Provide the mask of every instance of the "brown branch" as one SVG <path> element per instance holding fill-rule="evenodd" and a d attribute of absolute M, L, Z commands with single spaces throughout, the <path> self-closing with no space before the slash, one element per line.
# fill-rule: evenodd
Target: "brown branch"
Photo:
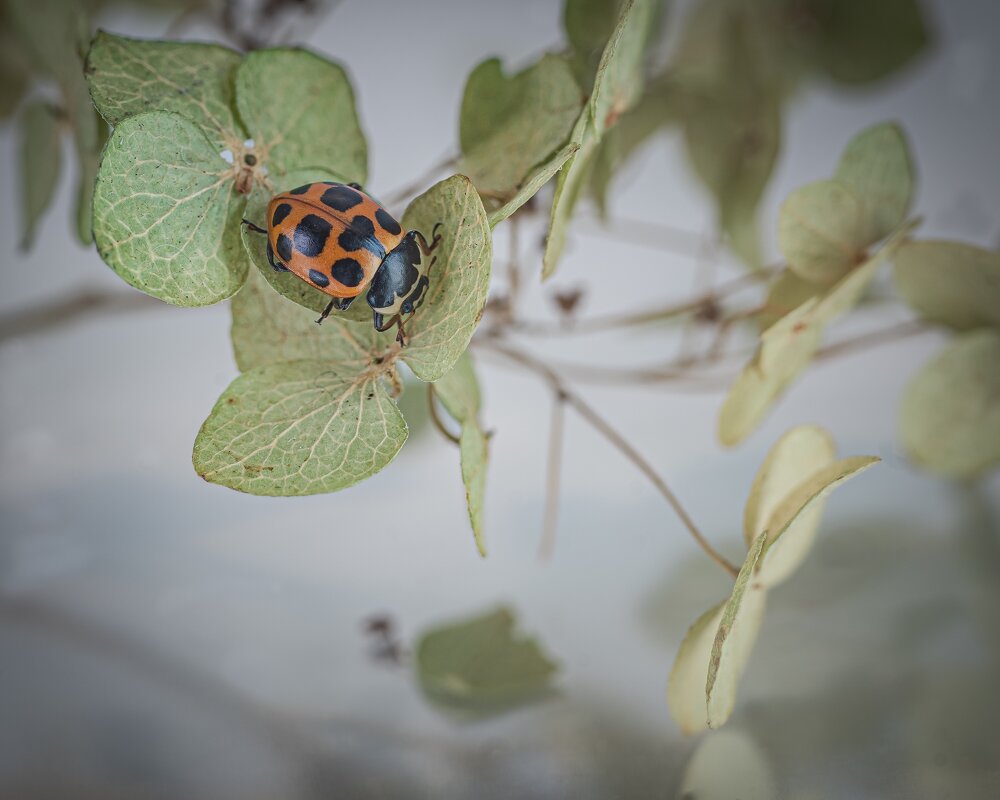
<path fill-rule="evenodd" d="M 565 400 L 561 393 L 555 391 L 551 418 L 546 479 L 546 499 L 543 520 L 543 530 L 538 552 L 539 560 L 549 560 L 554 549 L 558 517 L 559 493 L 564 432 Z"/>
<path fill-rule="evenodd" d="M 817 351 L 812 359 L 816 361 L 848 354 L 913 336 L 933 329 L 928 323 L 922 320 L 910 320 L 890 327 L 874 331 L 835 343 L 826 346 Z"/>

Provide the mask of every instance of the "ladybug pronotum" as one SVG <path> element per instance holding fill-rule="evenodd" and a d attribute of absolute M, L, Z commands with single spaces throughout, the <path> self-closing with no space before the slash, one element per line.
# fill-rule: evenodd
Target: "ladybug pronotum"
<path fill-rule="evenodd" d="M 397 340 L 404 345 L 406 341 L 403 323 L 419 306 L 428 288 L 428 273 L 436 258 L 429 258 L 442 239 L 435 224 L 430 245 L 419 231 L 403 232 L 401 225 L 356 183 L 315 182 L 273 196 L 268 205 L 266 229 L 244 219 L 248 229 L 267 235 L 267 260 L 276 271 L 288 271 L 333 298 L 316 322 L 321 323 L 335 308 L 344 311 L 367 288 L 366 300 L 373 311 L 373 325 L 380 332 L 398 326 Z"/>

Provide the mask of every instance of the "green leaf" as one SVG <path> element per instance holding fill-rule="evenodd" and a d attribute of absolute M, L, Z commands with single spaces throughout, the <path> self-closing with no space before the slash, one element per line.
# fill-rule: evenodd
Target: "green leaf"
<path fill-rule="evenodd" d="M 91 103 L 82 79 L 77 88 L 79 103 L 72 114 L 74 141 L 79 167 L 76 209 L 77 237 L 83 245 L 89 245 L 93 240 L 93 200 L 103 147 L 108 137 L 108 127 Z"/>
<path fill-rule="evenodd" d="M 21 246 L 26 250 L 33 243 L 36 226 L 40 218 L 51 202 L 61 169 L 61 147 L 58 112 L 46 103 L 35 101 L 25 107 L 20 118 L 21 160 L 23 211 L 24 216 Z"/>
<path fill-rule="evenodd" d="M 767 541 L 758 570 L 757 581 L 765 588 L 773 587 L 784 580 L 798 568 L 806 557 L 814 539 L 829 494 L 838 486 L 879 462 L 879 458 L 858 456 L 847 458 L 830 463 L 812 472 L 793 488 L 774 506 L 762 527 L 762 532 L 767 532 Z"/>
<path fill-rule="evenodd" d="M 470 75 L 465 88 L 460 115 L 460 138 L 463 154 L 460 171 L 469 177 L 481 193 L 505 202 L 519 190 L 533 169 L 544 164 L 567 140 L 581 107 L 580 90 L 564 58 L 548 53 L 532 66 L 511 77 L 504 76 L 499 59 L 490 59 L 480 64 Z"/>
<path fill-rule="evenodd" d="M 183 42 L 138 40 L 99 31 L 87 56 L 85 71 L 94 104 L 108 122 L 115 126 L 130 117 L 150 111 L 169 111 L 180 115 L 202 127 L 217 152 L 225 147 L 234 150 L 247 136 L 235 115 L 234 78 L 242 57 L 237 52 L 218 45 Z"/>
<path fill-rule="evenodd" d="M 980 327 L 1000 327 L 1000 253 L 958 242 L 942 241 L 910 241 L 900 246 L 894 258 L 894 280 L 897 289 L 907 303 L 925 318 L 959 330 L 970 330 Z"/>
<path fill-rule="evenodd" d="M 586 92 L 590 91 L 604 49 L 616 26 L 622 1 L 618 0 L 565 0 L 563 8 L 563 23 L 569 43 L 573 52 L 572 66 L 580 85 Z"/>
<path fill-rule="evenodd" d="M 792 192 L 780 208 L 778 224 L 778 245 L 790 268 L 807 281 L 828 284 L 838 280 L 863 260 L 865 241 L 864 237 L 865 227 L 861 202 L 853 193 L 835 181 L 818 181 L 806 185 Z"/>
<path fill-rule="evenodd" d="M 79 3 L 67 3 L 63 0 L 5 0 L 5 12 L 13 31 L 31 60 L 30 69 L 43 71 L 64 86 L 71 84 L 79 75 L 81 67 L 80 45 L 83 31 L 87 29 L 86 13 Z"/>
<path fill-rule="evenodd" d="M 0 7 L 0 120 L 5 119 L 17 108 L 28 86 L 31 76 L 29 61 L 18 38 L 14 36 L 2 7 Z"/>
<path fill-rule="evenodd" d="M 244 248 L 256 270 L 277 293 L 317 314 L 321 313 L 332 298 L 290 272 L 275 271 L 268 262 L 266 252 L 266 236 L 244 226 L 241 235 Z M 247 201 L 244 214 L 247 219 L 262 228 L 267 228 L 266 208 L 273 195 L 316 181 L 331 180 L 343 182 L 346 178 L 325 170 L 313 168 L 292 171 L 286 174 L 270 188 L 260 184 L 255 185 Z M 334 311 L 328 319 L 362 323 L 372 327 L 372 312 L 362 294 L 347 311 Z"/>
<path fill-rule="evenodd" d="M 416 667 L 421 684 L 430 699 L 453 706 L 468 707 L 484 711 L 499 711 L 529 701 L 549 689 L 557 667 L 545 654 L 534 639 L 515 633 L 515 616 L 509 608 L 501 607 L 483 615 L 431 629 L 421 636 L 416 646 Z"/>
<path fill-rule="evenodd" d="M 405 229 L 421 231 L 429 239 L 434 226 L 440 221 L 442 239 L 435 252 L 429 275 L 430 284 L 423 303 L 407 324 L 409 342 L 401 357 L 418 377 L 425 381 L 436 381 L 451 369 L 465 350 L 481 317 L 487 296 L 492 262 L 492 239 L 485 210 L 473 184 L 465 176 L 455 175 L 438 183 L 411 203 L 401 220 Z"/>
<path fill-rule="evenodd" d="M 153 112 L 125 119 L 116 126 L 100 165 L 94 199 L 94 233 L 100 256 L 130 285 L 167 302 L 184 306 L 200 306 L 216 302 L 234 294 L 246 279 L 247 263 L 240 241 L 240 220 L 245 202 L 236 191 L 232 170 L 198 126 L 175 113 Z"/>
<path fill-rule="evenodd" d="M 317 359 L 259 365 L 240 376 L 225 390 L 199 432 L 194 446 L 193 463 L 198 473 L 208 481 L 253 494 L 289 496 L 333 492 L 355 484 L 383 469 L 395 456 L 407 437 L 407 428 L 378 371 L 346 372 L 335 362 Z"/>
<path fill-rule="evenodd" d="M 496 210 L 489 212 L 488 219 L 491 230 L 514 213 L 537 193 L 570 159 L 579 149 L 579 144 L 572 143 L 565 146 L 526 178 L 514 197 Z"/>
<path fill-rule="evenodd" d="M 466 491 L 467 507 L 476 545 L 480 556 L 486 557 L 487 553 L 483 531 L 483 510 L 488 460 L 488 437 L 474 419 L 462 425 L 460 441 L 461 472 Z"/>
<path fill-rule="evenodd" d="M 356 114 L 353 91 L 346 75 L 340 66 L 305 50 L 289 49 L 270 49 L 251 52 L 243 60 L 236 73 L 236 102 L 239 114 L 255 144 L 255 149 L 268 167 L 272 180 L 292 170 L 318 166 L 343 176 L 349 181 L 365 182 L 367 171 L 367 145 Z"/>
<path fill-rule="evenodd" d="M 869 128 L 854 137 L 846 147 L 834 176 L 835 180 L 849 190 L 861 203 L 861 229 L 859 240 L 866 245 L 881 240 L 902 224 L 911 205 L 914 189 L 914 167 L 907 142 L 900 126 L 894 123 L 882 123 Z"/>
<path fill-rule="evenodd" d="M 1000 336 L 996 330 L 985 329 L 958 335 L 946 349 L 927 364 L 906 387 L 903 394 L 900 417 L 901 438 L 912 459 L 924 469 L 954 478 L 972 478 L 994 468 L 1000 461 Z"/>
<path fill-rule="evenodd" d="M 767 757 L 750 734 L 739 731 L 728 730 L 713 733 L 702 738 L 686 766 L 675 800 L 772 800 L 782 796 Z"/>
<path fill-rule="evenodd" d="M 698 733 L 707 727 L 706 699 L 705 689 L 712 646 L 720 622 L 725 600 L 704 612 L 689 628 L 680 646 L 669 675 L 667 690 L 668 705 L 671 713 L 683 733 L 687 735 Z"/>
<path fill-rule="evenodd" d="M 455 366 L 433 384 L 434 393 L 451 416 L 461 424 L 477 418 L 481 405 L 480 390 L 473 363 L 467 350 L 458 360 Z"/>
<path fill-rule="evenodd" d="M 370 324 L 365 326 L 344 323 L 333 314 L 321 325 L 316 325 L 315 314 L 283 297 L 268 284 L 257 270 L 250 270 L 247 282 L 232 300 L 232 325 L 231 334 L 236 362 L 242 372 L 269 363 L 308 359 L 336 362 L 338 373 L 360 373 L 371 365 L 375 357 L 383 354 L 391 339 L 385 334 L 379 334 Z"/>
<path fill-rule="evenodd" d="M 752 544 L 734 585 L 732 593 L 722 609 L 721 617 L 712 646 L 705 689 L 707 711 L 706 722 L 708 727 L 717 728 L 726 722 L 735 706 L 737 683 L 747 663 L 762 622 L 765 604 L 765 593 L 761 590 L 751 588 L 751 577 L 761 556 L 767 536 L 763 533 Z"/>
<path fill-rule="evenodd" d="M 826 287 L 807 281 L 789 269 L 784 269 L 775 279 L 770 286 L 765 303 L 765 311 L 756 317 L 761 330 L 765 330 L 774 324 L 782 317 L 808 300 L 822 294 Z"/>

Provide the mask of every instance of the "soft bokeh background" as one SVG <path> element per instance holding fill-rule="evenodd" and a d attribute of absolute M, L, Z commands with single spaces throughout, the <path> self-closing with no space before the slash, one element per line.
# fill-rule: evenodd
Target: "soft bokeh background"
<path fill-rule="evenodd" d="M 478 558 L 469 532 L 455 448 L 424 427 L 383 474 L 337 495 L 292 499 L 253 498 L 202 482 L 190 466 L 191 443 L 200 424 L 236 371 L 228 344 L 228 308 L 160 308 L 91 315 L 47 331 L 8 336 L 0 345 L 0 797 L 253 797 L 675 797 L 687 767 L 718 782 L 696 797 L 883 798 L 983 798 L 1000 796 L 1000 581 L 1000 481 L 961 488 L 910 468 L 894 435 L 901 386 L 943 341 L 933 333 L 821 363 L 809 371 L 756 433 L 736 451 L 722 451 L 713 434 L 721 394 L 584 385 L 579 388 L 667 477 L 710 539 L 739 561 L 742 506 L 756 468 L 775 439 L 794 423 L 827 425 L 845 454 L 878 454 L 884 463 L 834 495 L 811 560 L 786 586 L 776 589 L 732 719 L 723 733 L 696 740 L 682 738 L 665 707 L 666 675 L 687 625 L 726 592 L 727 577 L 703 556 L 650 485 L 590 429 L 569 415 L 558 542 L 551 562 L 536 559 L 544 496 L 544 457 L 551 398 L 537 379 L 480 358 L 492 444 L 486 519 L 490 558 Z M 781 159 L 761 210 L 771 257 L 777 206 L 791 188 L 830 173 L 846 140 L 863 127 L 890 117 L 903 123 L 918 161 L 922 236 L 951 236 L 994 248 L 1000 240 L 1000 6 L 990 1 L 924 2 L 936 38 L 932 51 L 906 72 L 863 92 L 812 84 L 788 107 Z M 372 192 L 386 197 L 454 149 L 461 88 L 472 66 L 493 53 L 515 67 L 562 42 L 559 2 L 345 1 L 309 30 L 305 43 L 348 66 L 370 143 Z M 390 613 L 409 642 L 425 627 L 500 604 L 509 604 L 561 665 L 557 695 L 493 719 L 464 723 L 427 704 L 409 670 L 374 663 L 360 622 L 374 612 Z M 687 296 L 698 281 L 696 258 L 602 231 L 584 206 L 560 273 L 551 286 L 531 288 L 524 312 L 535 320 L 550 317 L 552 290 L 587 285 L 583 315 Z M 15 135 L 0 126 L 3 314 L 97 289 L 128 292 L 96 255 L 70 239 L 71 182 L 64 180 L 33 251 L 19 252 Z M 712 206 L 689 171 L 676 133 L 659 136 L 615 183 L 612 218 L 665 224 L 700 235 L 711 232 Z M 643 363 L 677 348 L 676 329 L 528 343 L 539 351 L 586 361 Z M 154 37 L 166 33 L 172 17 L 111 8 L 98 22 L 116 32 Z M 833 331 L 836 338 L 906 317 L 900 308 L 861 311 Z M 522 234 L 525 268 L 538 271 L 540 226 Z M 508 241 L 499 229 L 496 264 L 506 263 Z M 739 268 L 723 259 L 715 269 L 720 280 Z M 195 22 L 184 36 L 212 37 Z"/>

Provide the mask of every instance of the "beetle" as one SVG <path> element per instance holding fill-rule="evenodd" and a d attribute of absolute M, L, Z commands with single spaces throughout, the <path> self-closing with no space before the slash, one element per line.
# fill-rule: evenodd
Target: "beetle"
<path fill-rule="evenodd" d="M 429 283 L 428 273 L 437 259 L 431 255 L 441 242 L 440 222 L 434 226 L 430 243 L 416 230 L 403 232 L 401 225 L 357 183 L 344 184 L 324 181 L 311 183 L 275 195 L 268 204 L 266 229 L 244 218 L 242 222 L 249 230 L 267 235 L 267 259 L 274 270 L 291 272 L 310 285 L 333 298 L 316 321 L 320 324 L 335 309 L 343 311 L 367 288 L 366 299 L 373 312 L 373 326 L 380 332 L 397 325 L 397 342 L 405 346 L 407 338 L 402 324 L 418 307 L 426 295 Z"/>

